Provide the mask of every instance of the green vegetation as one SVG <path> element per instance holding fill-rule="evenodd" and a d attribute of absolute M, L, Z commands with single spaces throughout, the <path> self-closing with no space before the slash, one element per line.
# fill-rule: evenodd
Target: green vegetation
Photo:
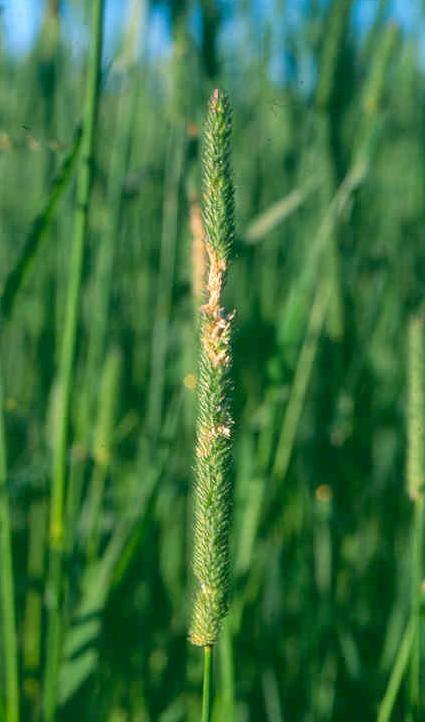
<path fill-rule="evenodd" d="M 424 377 L 425 193 L 424 73 L 419 28 L 401 30 L 385 0 L 370 4 L 366 27 L 360 0 L 274 5 L 272 14 L 256 3 L 122 1 L 128 21 L 102 61 L 103 1 L 47 0 L 38 36 L 28 54 L 11 55 L 2 41 L 0 76 L 0 355 L 0 720 L 15 722 L 287 722 L 420 722 L 425 714 L 424 553 L 425 403 Z M 217 490 L 215 547 L 205 543 L 212 521 L 201 501 Z M 169 23 L 170 40 L 152 51 L 152 38 L 158 18 Z M 232 164 L 235 208 L 229 170 L 228 97 L 232 106 Z M 227 367 L 230 324 L 232 331 L 232 371 Z M 91 42 L 74 47 L 75 33 Z"/>

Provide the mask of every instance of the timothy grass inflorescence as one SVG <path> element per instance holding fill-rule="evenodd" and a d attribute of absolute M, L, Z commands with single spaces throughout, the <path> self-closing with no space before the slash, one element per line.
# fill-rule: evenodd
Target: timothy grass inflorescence
<path fill-rule="evenodd" d="M 204 136 L 203 159 L 203 219 L 205 236 L 204 240 L 208 266 L 204 304 L 200 310 L 199 420 L 197 433 L 193 567 L 198 586 L 195 597 L 190 636 L 193 644 L 206 647 L 214 644 L 217 640 L 223 619 L 228 609 L 229 583 L 229 537 L 232 501 L 232 488 L 229 473 L 231 447 L 232 423 L 229 402 L 231 392 L 229 374 L 231 362 L 231 324 L 234 313 L 226 313 L 222 305 L 222 296 L 234 234 L 234 197 L 230 164 L 231 111 L 228 95 L 216 89 L 210 99 Z"/>

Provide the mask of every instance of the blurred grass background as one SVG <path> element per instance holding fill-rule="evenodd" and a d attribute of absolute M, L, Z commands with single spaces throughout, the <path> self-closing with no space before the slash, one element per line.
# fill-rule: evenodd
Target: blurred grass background
<path fill-rule="evenodd" d="M 424 578 L 406 478 L 408 325 L 422 310 L 425 276 L 424 85 L 422 14 L 418 4 L 416 27 L 405 30 L 387 0 L 347 0 L 225 3 L 218 0 L 121 0 L 124 20 L 110 37 L 102 74 L 88 243 L 85 250 L 67 464 L 66 527 L 58 722 L 78 719 L 114 722 L 191 722 L 199 719 L 201 656 L 187 642 L 190 590 L 191 499 L 196 389 L 196 307 L 199 302 L 199 140 L 208 94 L 217 84 L 229 90 L 234 110 L 233 154 L 238 230 L 227 303 L 237 311 L 234 345 L 235 484 L 233 605 L 217 656 L 215 722 L 350 722 L 375 720 L 389 681 L 397 676 L 412 614 L 412 582 Z M 39 721 L 46 659 L 46 624 L 49 611 L 47 541 L 52 449 L 58 424 L 57 381 L 75 207 L 75 163 L 87 73 L 91 2 L 81 0 L 42 0 L 33 7 L 43 17 L 29 49 L 13 54 L 3 36 L 0 71 L 0 282 L 2 286 L 1 363 L 7 466 L 2 502 L 10 505 L 22 720 Z M 403 680 L 389 708 L 394 721 L 423 719 L 423 693 L 402 663 Z M 6 713 L 4 657 L 0 655 L 0 720 Z M 155 45 L 151 35 L 160 15 L 167 32 Z M 412 537 L 418 551 L 412 566 Z"/>

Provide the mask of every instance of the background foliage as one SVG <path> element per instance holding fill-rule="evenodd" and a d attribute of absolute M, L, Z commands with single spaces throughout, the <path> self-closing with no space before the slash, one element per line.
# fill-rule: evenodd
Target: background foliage
<path fill-rule="evenodd" d="M 375 721 L 411 614 L 411 534 L 413 513 L 406 486 L 406 353 L 408 319 L 420 309 L 425 279 L 424 99 L 420 33 L 400 30 L 385 0 L 373 3 L 372 22 L 366 27 L 355 21 L 359 3 L 349 0 L 274 4 L 272 13 L 261 14 L 262 3 L 180 0 L 160 3 L 128 2 L 130 20 L 103 70 L 88 245 L 85 252 L 68 456 L 65 575 L 59 722 L 78 719 L 114 722 L 190 722 L 199 719 L 201 656 L 187 641 L 190 600 L 191 489 L 194 448 L 198 286 L 194 262 L 199 201 L 199 131 L 210 90 L 218 84 L 229 91 L 234 111 L 233 155 L 238 235 L 225 304 L 237 311 L 234 343 L 235 435 L 233 474 L 235 489 L 232 605 L 217 657 L 216 720 L 326 722 Z M 42 28 L 28 55 L 12 56 L 2 51 L 0 71 L 0 279 L 6 292 L 13 268 L 21 267 L 22 280 L 12 306 L 3 305 L 1 352 L 7 458 L 6 494 L 11 506 L 15 591 L 23 720 L 39 721 L 46 649 L 48 500 L 51 488 L 51 457 L 57 423 L 56 384 L 75 207 L 75 175 L 71 161 L 56 208 L 50 209 L 53 179 L 72 149 L 81 117 L 86 76 L 86 53 L 75 53 L 62 27 L 64 9 L 71 7 L 89 24 L 88 2 L 46 0 Z M 159 12 L 169 21 L 170 38 L 156 55 L 146 51 L 153 14 Z M 402 682 L 391 719 L 413 719 L 408 684 Z"/>

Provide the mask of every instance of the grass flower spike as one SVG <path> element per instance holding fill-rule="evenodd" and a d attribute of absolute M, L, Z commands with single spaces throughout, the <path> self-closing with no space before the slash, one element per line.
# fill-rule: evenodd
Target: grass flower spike
<path fill-rule="evenodd" d="M 231 518 L 232 492 L 229 474 L 232 428 L 232 420 L 229 408 L 230 385 L 229 376 L 231 361 L 231 326 L 233 313 L 226 313 L 222 305 L 222 296 L 234 234 L 234 198 L 230 164 L 231 111 L 227 95 L 216 89 L 210 99 L 204 137 L 203 158 L 203 219 L 205 235 L 204 241 L 208 265 L 205 302 L 200 311 L 199 415 L 196 452 L 195 508 L 193 566 L 198 586 L 195 597 L 190 636 L 191 643 L 208 648 L 216 644 L 224 616 L 228 610 L 229 582 L 229 534 Z"/>

